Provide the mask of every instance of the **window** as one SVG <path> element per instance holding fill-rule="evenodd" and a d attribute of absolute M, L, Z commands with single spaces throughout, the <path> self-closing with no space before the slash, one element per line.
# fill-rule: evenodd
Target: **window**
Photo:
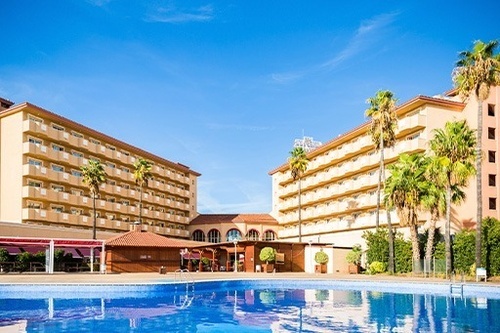
<path fill-rule="evenodd" d="M 488 161 L 492 163 L 495 163 L 496 159 L 496 152 L 494 151 L 488 151 Z"/>
<path fill-rule="evenodd" d="M 121 151 L 122 154 L 127 156 L 131 155 L 129 153 L 125 151 Z"/>
<path fill-rule="evenodd" d="M 64 207 L 62 206 L 51 206 L 51 210 L 56 212 L 60 213 L 64 212 Z"/>
<path fill-rule="evenodd" d="M 57 165 L 53 164 L 52 166 L 52 170 L 58 172 L 64 172 L 64 167 Z"/>
<path fill-rule="evenodd" d="M 76 208 L 72 207 L 70 210 L 71 214 L 75 215 L 79 215 L 83 214 L 83 210 Z"/>
<path fill-rule="evenodd" d="M 259 240 L 259 232 L 254 229 L 251 230 L 247 232 L 246 238 L 247 240 L 251 240 L 255 241 Z"/>
<path fill-rule="evenodd" d="M 128 168 L 122 167 L 121 170 L 126 173 L 129 173 L 130 171 Z"/>
<path fill-rule="evenodd" d="M 83 158 L 84 155 L 81 153 L 77 151 L 72 151 L 72 155 L 79 158 Z"/>
<path fill-rule="evenodd" d="M 89 141 L 94 144 L 99 145 L 101 144 L 101 142 L 95 139 L 91 138 L 89 138 Z"/>
<path fill-rule="evenodd" d="M 82 177 L 83 175 L 81 171 L 72 169 L 71 172 L 72 175 L 78 177 Z"/>
<path fill-rule="evenodd" d="M 213 243 L 220 243 L 221 239 L 221 236 L 219 231 L 215 229 L 213 229 L 209 231 L 208 236 L 208 242 Z"/>
<path fill-rule="evenodd" d="M 28 161 L 28 164 L 31 165 L 38 166 L 42 166 L 42 162 L 38 160 L 35 160 L 30 158 Z"/>
<path fill-rule="evenodd" d="M 106 147 L 107 149 L 115 151 L 117 149 L 113 146 L 107 145 Z"/>
<path fill-rule="evenodd" d="M 71 194 L 74 195 L 79 196 L 83 196 L 83 191 L 78 189 L 71 189 Z"/>
<path fill-rule="evenodd" d="M 31 143 L 38 145 L 42 145 L 43 143 L 43 141 L 39 139 L 31 137 L 30 136 L 28 140 L 30 144 Z"/>
<path fill-rule="evenodd" d="M 241 240 L 241 233 L 239 230 L 235 229 L 232 229 L 228 231 L 226 237 L 226 241 Z"/>
<path fill-rule="evenodd" d="M 92 161 L 100 162 L 100 159 L 94 156 L 89 156 L 89 160 L 94 160 Z"/>
<path fill-rule="evenodd" d="M 489 127 L 488 128 L 488 139 L 495 139 L 495 128 Z"/>
<path fill-rule="evenodd" d="M 29 115 L 28 118 L 29 120 L 38 124 L 42 123 L 43 121 L 42 119 Z"/>
<path fill-rule="evenodd" d="M 83 135 L 80 133 L 73 131 L 72 130 L 71 135 L 78 138 L 83 138 Z"/>
<path fill-rule="evenodd" d="M 53 185 L 51 186 L 52 190 L 53 190 L 57 192 L 64 192 L 64 186 L 58 185 Z"/>
<path fill-rule="evenodd" d="M 111 168 L 115 168 L 117 166 L 115 164 L 108 162 L 107 161 L 106 165 Z"/>
<path fill-rule="evenodd" d="M 28 180 L 28 186 L 40 188 L 42 187 L 42 183 L 37 181 L 32 180 Z"/>
<path fill-rule="evenodd" d="M 496 186 L 496 175 L 494 174 L 489 174 L 488 177 L 488 182 L 489 186 Z"/>
<path fill-rule="evenodd" d="M 192 240 L 194 241 L 205 242 L 205 235 L 202 230 L 197 230 L 193 232 L 192 236 Z"/>
<path fill-rule="evenodd" d="M 54 144 L 52 144 L 52 149 L 55 151 L 64 151 L 64 147 Z"/>
<path fill-rule="evenodd" d="M 64 127 L 61 126 L 56 124 L 52 124 L 52 128 L 58 131 L 64 131 Z"/>
<path fill-rule="evenodd" d="M 495 116 L 495 105 L 493 104 L 488 104 L 488 116 Z"/>
<path fill-rule="evenodd" d="M 41 203 L 37 202 L 28 202 L 28 208 L 35 209 L 41 209 L 42 207 Z"/>
<path fill-rule="evenodd" d="M 269 230 L 265 232 L 263 237 L 263 241 L 274 241 L 276 239 L 276 235 L 273 231 Z"/>
<path fill-rule="evenodd" d="M 492 210 L 496 210 L 497 205 L 496 204 L 496 198 L 489 198 L 489 209 Z"/>

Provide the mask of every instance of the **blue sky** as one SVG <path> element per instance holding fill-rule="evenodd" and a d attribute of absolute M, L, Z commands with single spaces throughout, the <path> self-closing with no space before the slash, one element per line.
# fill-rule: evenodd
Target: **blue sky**
<path fill-rule="evenodd" d="M 286 162 L 294 140 L 304 135 L 325 142 L 364 122 L 365 101 L 380 89 L 392 89 L 401 104 L 416 95 L 436 95 L 453 87 L 450 74 L 459 51 L 468 49 L 477 38 L 486 41 L 500 38 L 499 2 L 495 1 L 277 1 L 176 1 L 75 0 L 51 1 L 3 0 L 0 4 L 0 38 L 2 45 L 0 56 L 0 95 L 17 103 L 28 101 L 175 162 L 186 164 L 203 175 L 199 178 L 198 210 L 202 213 L 268 213 L 271 209 L 271 178 L 267 172 Z"/>

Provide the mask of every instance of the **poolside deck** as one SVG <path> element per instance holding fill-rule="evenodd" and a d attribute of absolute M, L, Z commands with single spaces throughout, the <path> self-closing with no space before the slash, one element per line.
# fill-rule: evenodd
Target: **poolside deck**
<path fill-rule="evenodd" d="M 102 284 L 155 283 L 174 281 L 177 276 L 173 273 L 162 274 L 156 273 L 123 273 L 117 274 L 81 273 L 61 273 L 49 274 L 36 272 L 38 273 L 14 273 L 0 274 L 0 284 L 10 284 L 14 283 L 27 284 L 45 283 L 67 284 Z M 274 274 L 270 273 L 218 272 L 202 272 L 198 273 L 191 273 L 190 276 L 194 281 L 211 280 L 246 279 L 296 279 L 313 280 L 317 279 L 348 280 L 385 281 L 401 282 L 440 283 L 447 283 L 451 282 L 442 278 L 407 277 L 401 276 L 379 275 L 351 274 L 321 274 L 299 273 L 278 273 Z M 484 284 L 500 286 L 500 281 L 496 280 L 478 283 Z M 477 283 L 474 281 L 468 281 L 465 283 Z"/>

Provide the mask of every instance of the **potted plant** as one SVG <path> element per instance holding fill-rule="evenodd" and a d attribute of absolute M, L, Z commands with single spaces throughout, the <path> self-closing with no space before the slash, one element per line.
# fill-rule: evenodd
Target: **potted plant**
<path fill-rule="evenodd" d="M 259 256 L 260 260 L 265 263 L 263 266 L 263 271 L 266 272 L 272 272 L 274 269 L 274 264 L 269 264 L 269 262 L 273 262 L 275 259 L 276 255 L 276 251 L 274 248 L 270 247 L 265 247 L 261 249 Z"/>
<path fill-rule="evenodd" d="M 199 265 L 200 265 L 200 271 L 203 271 L 208 270 L 208 267 L 210 263 L 210 260 L 206 257 L 201 257 Z"/>
<path fill-rule="evenodd" d="M 316 253 L 314 259 L 317 264 L 315 267 L 315 272 L 318 273 L 326 273 L 327 271 L 326 263 L 327 264 L 329 260 L 329 259 L 328 255 L 322 249 Z"/>
<path fill-rule="evenodd" d="M 351 251 L 347 253 L 346 260 L 349 264 L 348 268 L 349 274 L 359 274 L 361 261 L 362 251 L 361 247 L 359 244 L 355 244 L 357 245 L 354 245 Z"/>

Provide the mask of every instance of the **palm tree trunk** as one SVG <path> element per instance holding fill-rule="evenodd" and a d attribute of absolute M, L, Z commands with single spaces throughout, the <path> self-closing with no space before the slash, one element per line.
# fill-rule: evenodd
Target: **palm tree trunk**
<path fill-rule="evenodd" d="M 483 201 L 482 198 L 482 149 L 483 115 L 483 101 L 480 99 L 478 99 L 477 135 L 476 158 L 476 170 L 477 172 L 476 177 L 477 185 L 476 183 L 477 197 L 477 207 L 476 226 L 475 259 L 476 267 L 481 267 L 481 238 Z"/>
<path fill-rule="evenodd" d="M 93 239 L 96 239 L 96 220 L 97 216 L 96 211 L 96 196 L 97 195 L 93 194 Z"/>
<path fill-rule="evenodd" d="M 139 207 L 139 225 L 143 226 L 142 225 L 142 185 L 140 185 L 140 190 Z"/>
<path fill-rule="evenodd" d="M 299 243 L 303 242 L 302 241 L 301 220 L 301 178 L 299 178 L 298 181 L 298 227 L 299 239 Z"/>
<path fill-rule="evenodd" d="M 451 239 L 450 235 L 451 219 L 451 192 L 450 177 L 448 174 L 448 184 L 446 190 L 446 214 L 445 237 L 445 245 L 446 267 L 446 273 L 447 277 L 451 277 L 451 269 L 452 265 L 451 256 Z"/>
<path fill-rule="evenodd" d="M 382 184 L 385 184 L 385 176 L 384 153 L 384 141 L 381 133 L 380 144 L 380 152 L 379 181 L 377 187 L 377 202 L 376 225 L 377 229 L 379 225 L 380 205 L 381 190 Z M 388 268 L 389 274 L 393 275 L 395 271 L 394 256 L 394 235 L 392 229 L 392 223 L 389 209 L 386 206 L 386 211 L 388 234 L 389 257 L 388 260 Z"/>
<path fill-rule="evenodd" d="M 431 263 L 434 245 L 434 242 L 436 225 L 438 217 L 434 210 L 432 210 L 431 215 L 431 222 L 428 230 L 428 234 L 426 246 L 425 257 L 424 268 L 426 273 L 429 273 L 431 268 Z"/>
<path fill-rule="evenodd" d="M 410 235 L 412 244 L 413 264 L 413 270 L 415 273 L 415 265 L 419 264 L 420 258 L 420 252 L 418 238 L 418 232 L 416 223 L 412 222 L 410 225 Z"/>

